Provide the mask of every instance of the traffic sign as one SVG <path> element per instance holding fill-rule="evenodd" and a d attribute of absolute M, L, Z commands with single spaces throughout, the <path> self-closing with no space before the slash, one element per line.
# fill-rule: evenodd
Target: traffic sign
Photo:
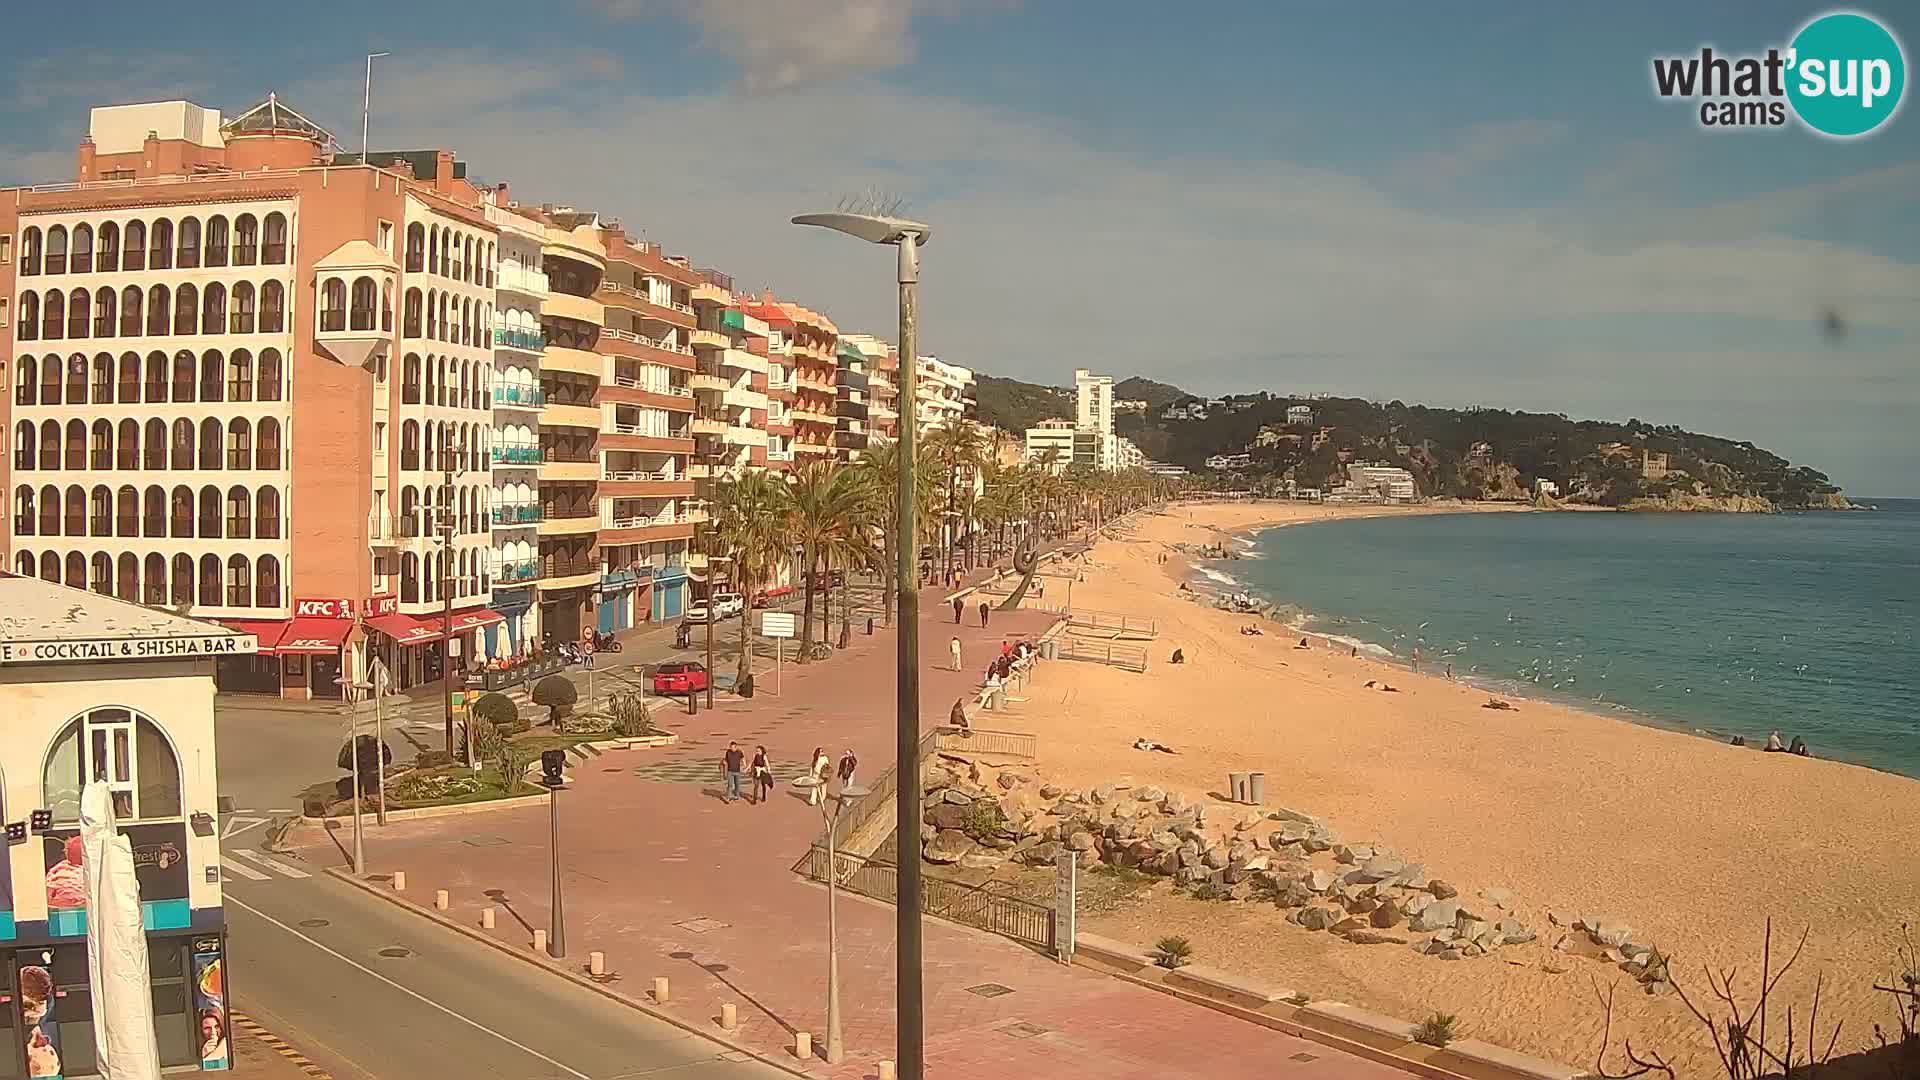
<path fill-rule="evenodd" d="M 797 633 L 797 616 L 790 612 L 762 611 L 761 616 L 761 634 L 767 638 L 788 639 L 795 637 Z"/>

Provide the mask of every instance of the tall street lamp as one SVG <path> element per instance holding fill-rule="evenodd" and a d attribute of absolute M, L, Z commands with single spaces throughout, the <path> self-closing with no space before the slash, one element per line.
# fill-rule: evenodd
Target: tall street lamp
<path fill-rule="evenodd" d="M 918 844 L 922 794 L 919 757 L 918 674 L 918 595 L 913 573 L 917 564 L 914 521 L 917 363 L 915 345 L 919 245 L 930 240 L 931 230 L 927 224 L 892 217 L 835 212 L 795 216 L 792 223 L 828 228 L 872 243 L 895 245 L 898 249 L 899 350 L 900 354 L 898 468 L 895 575 L 898 607 L 897 666 L 897 833 L 906 852 Z M 922 979 L 922 904 L 920 859 L 904 856 L 898 860 L 896 905 L 897 925 L 897 1074 L 901 1080 L 924 1080 L 924 1029 Z"/>

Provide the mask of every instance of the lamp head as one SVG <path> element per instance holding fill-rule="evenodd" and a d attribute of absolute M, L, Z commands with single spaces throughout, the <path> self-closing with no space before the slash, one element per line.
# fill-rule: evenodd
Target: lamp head
<path fill-rule="evenodd" d="M 930 241 L 931 227 L 924 223 L 901 218 L 841 212 L 796 215 L 791 219 L 793 224 L 825 227 L 875 244 L 897 244 L 909 236 L 914 237 L 916 244 L 924 244 Z"/>

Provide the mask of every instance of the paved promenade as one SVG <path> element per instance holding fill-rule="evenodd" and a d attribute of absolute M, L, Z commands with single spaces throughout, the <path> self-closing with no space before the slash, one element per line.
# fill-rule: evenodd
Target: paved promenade
<path fill-rule="evenodd" d="M 722 1002 L 738 1006 L 737 1040 L 771 1056 L 787 1057 L 796 1029 L 825 1042 L 826 892 L 793 876 L 789 868 L 820 832 L 820 816 L 783 781 L 801 771 L 815 745 L 859 755 L 861 779 L 873 780 L 893 761 L 893 637 L 855 635 L 851 649 L 820 665 L 787 667 L 783 694 L 727 704 L 695 716 L 667 714 L 660 719 L 682 735 L 679 745 L 662 750 L 613 752 L 579 767 L 561 801 L 570 966 L 583 966 L 589 949 L 605 952 L 618 992 L 644 998 L 655 975 L 672 979 L 670 1013 L 712 1031 Z M 1385 1077 L 1405 1074 L 1083 969 L 1067 968 L 1002 938 L 929 919 L 924 932 L 928 1075 L 940 1078 L 1047 1076 L 1051 1080 L 1204 1077 Z M 406 870 L 408 902 L 430 905 L 437 888 L 450 891 L 452 918 L 476 927 L 482 906 L 499 909 L 495 938 L 523 946 L 548 920 L 548 815 L 541 806 L 390 825 L 368 837 L 370 871 Z M 891 907 L 843 893 L 838 909 L 846 1061 L 836 1069 L 815 1058 L 806 1068 L 818 1077 L 872 1078 L 877 1061 L 894 1057 L 894 914 Z M 972 610 L 958 629 L 936 594 L 928 594 L 922 628 L 922 727 L 943 723 L 954 700 L 978 685 L 979 673 L 1007 636 L 1037 636 L 1053 618 L 1041 612 L 995 613 L 985 630 Z M 783 782 L 767 805 L 723 802 L 719 758 L 729 739 L 767 748 Z M 344 862 L 331 837 L 306 828 L 289 837 L 309 861 L 330 867 Z M 962 638 L 963 672 L 949 671 L 948 640 Z"/>

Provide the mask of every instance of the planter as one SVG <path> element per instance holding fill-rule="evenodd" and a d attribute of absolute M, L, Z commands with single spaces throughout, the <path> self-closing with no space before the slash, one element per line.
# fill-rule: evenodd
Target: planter
<path fill-rule="evenodd" d="M 550 675 L 564 671 L 566 663 L 558 657 L 544 657 L 538 660 L 525 663 L 510 669 L 480 672 L 469 676 L 466 683 L 466 688 L 487 691 L 499 691 L 510 687 L 533 682 Z"/>

